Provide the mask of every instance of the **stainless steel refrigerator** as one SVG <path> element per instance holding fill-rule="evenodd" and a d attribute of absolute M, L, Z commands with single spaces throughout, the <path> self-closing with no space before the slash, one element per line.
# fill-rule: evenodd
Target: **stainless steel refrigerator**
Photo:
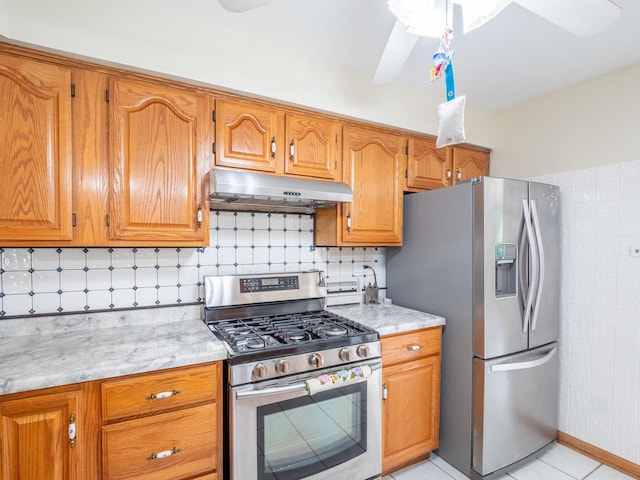
<path fill-rule="evenodd" d="M 556 186 L 538 183 L 489 177 L 483 177 L 451 187 L 404 196 L 403 246 L 387 249 L 387 295 L 395 304 L 443 316 L 446 320 L 443 334 L 440 439 L 437 454 L 472 479 L 492 478 L 525 462 L 554 441 L 557 428 L 559 302 L 559 192 Z"/>

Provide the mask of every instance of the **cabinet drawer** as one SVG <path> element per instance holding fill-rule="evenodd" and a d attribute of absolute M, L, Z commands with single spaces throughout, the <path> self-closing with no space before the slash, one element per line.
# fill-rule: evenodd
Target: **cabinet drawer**
<path fill-rule="evenodd" d="M 189 476 L 214 472 L 218 463 L 217 457 L 215 405 L 211 404 L 105 426 L 102 430 L 103 454 L 103 480 L 122 480 L 126 479 L 151 480 L 181 479 Z M 216 478 L 205 475 L 203 479 Z M 176 453 L 167 454 L 172 451 Z"/>
<path fill-rule="evenodd" d="M 441 337 L 442 327 L 436 327 L 389 336 L 381 337 L 382 360 L 384 366 L 391 365 L 397 363 L 409 361 L 431 355 L 441 351 Z"/>
<path fill-rule="evenodd" d="M 205 401 L 216 401 L 216 385 L 219 369 L 219 364 L 209 364 L 207 365 L 140 375 L 102 382 L 102 412 L 104 421 L 130 416 L 145 414 Z"/>

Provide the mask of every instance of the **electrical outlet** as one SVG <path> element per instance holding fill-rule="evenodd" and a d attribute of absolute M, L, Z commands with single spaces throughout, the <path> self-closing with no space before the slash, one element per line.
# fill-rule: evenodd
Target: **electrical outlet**
<path fill-rule="evenodd" d="M 629 255 L 632 256 L 636 257 L 640 257 L 640 244 L 631 244 L 629 247 Z"/>

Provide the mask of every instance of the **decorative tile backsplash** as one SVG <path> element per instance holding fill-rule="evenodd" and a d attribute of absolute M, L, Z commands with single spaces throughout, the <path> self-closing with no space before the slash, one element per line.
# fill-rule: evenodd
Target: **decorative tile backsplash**
<path fill-rule="evenodd" d="M 281 272 L 315 269 L 323 270 L 328 278 L 354 275 L 366 278 L 367 283 L 373 280 L 371 271 L 362 269 L 365 264 L 374 267 L 381 287 L 385 287 L 385 249 L 376 247 L 313 247 L 314 215 L 211 211 L 211 246 L 204 248 L 16 248 L 0 247 L 0 318 L 22 316 L 196 303 L 203 301 L 202 279 L 203 275 Z"/>

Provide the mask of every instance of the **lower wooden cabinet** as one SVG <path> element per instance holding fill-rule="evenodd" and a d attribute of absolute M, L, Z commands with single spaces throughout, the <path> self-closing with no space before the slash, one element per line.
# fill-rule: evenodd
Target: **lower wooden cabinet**
<path fill-rule="evenodd" d="M 430 452 L 438 447 L 440 399 L 441 331 L 441 326 L 382 338 L 383 382 L 383 456 L 382 467 L 384 475 L 429 456 Z"/>
<path fill-rule="evenodd" d="M 209 364 L 111 379 L 102 381 L 102 480 L 159 480 L 206 479 L 220 477 L 222 440 L 222 386 L 221 363 Z"/>
<path fill-rule="evenodd" d="M 222 480 L 222 362 L 210 363 L 27 392 L 0 396 L 0 480 Z"/>
<path fill-rule="evenodd" d="M 0 398 L 0 480 L 83 480 L 85 469 L 85 443 L 83 389 L 78 389 L 59 393 L 37 394 L 23 398 L 4 401 Z"/>

